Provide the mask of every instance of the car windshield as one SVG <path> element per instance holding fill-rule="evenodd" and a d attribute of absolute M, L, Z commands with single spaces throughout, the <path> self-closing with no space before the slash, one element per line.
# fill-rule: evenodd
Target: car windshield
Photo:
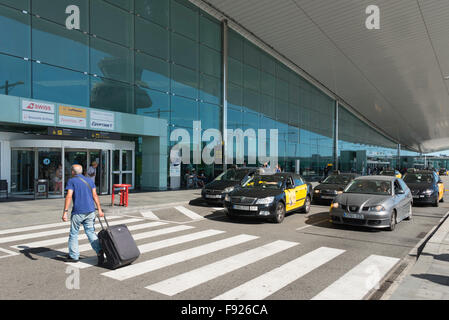
<path fill-rule="evenodd" d="M 354 180 L 347 186 L 344 192 L 345 193 L 371 194 L 380 195 L 391 195 L 391 182 L 382 180 Z"/>
<path fill-rule="evenodd" d="M 234 181 L 238 182 L 242 180 L 246 175 L 249 172 L 246 170 L 240 170 L 230 169 L 221 174 L 216 178 L 215 177 L 215 181 Z"/>
<path fill-rule="evenodd" d="M 281 189 L 283 185 L 283 180 L 284 180 L 282 176 L 276 176 L 272 175 L 274 176 L 255 176 L 242 186 L 244 187 L 242 188 L 252 188 L 271 189 Z"/>
<path fill-rule="evenodd" d="M 345 184 L 349 183 L 351 179 L 350 176 L 344 175 L 332 175 L 330 176 L 329 176 L 321 183 L 326 184 Z"/>
<path fill-rule="evenodd" d="M 433 180 L 433 176 L 430 174 L 412 174 L 408 173 L 404 178 L 404 182 L 409 183 L 432 183 Z"/>
<path fill-rule="evenodd" d="M 391 175 L 392 176 L 396 174 L 394 171 L 384 171 L 380 174 L 385 175 Z"/>

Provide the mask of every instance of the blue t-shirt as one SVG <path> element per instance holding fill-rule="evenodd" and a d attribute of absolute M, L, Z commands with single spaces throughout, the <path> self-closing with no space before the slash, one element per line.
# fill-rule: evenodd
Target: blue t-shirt
<path fill-rule="evenodd" d="M 95 212 L 95 205 L 93 199 L 92 190 L 80 179 L 82 179 L 88 183 L 92 189 L 95 189 L 96 187 L 94 183 L 91 179 L 87 178 L 82 175 L 78 175 L 68 180 L 66 187 L 66 190 L 73 190 L 73 202 L 72 215 L 77 214 L 85 214 Z"/>

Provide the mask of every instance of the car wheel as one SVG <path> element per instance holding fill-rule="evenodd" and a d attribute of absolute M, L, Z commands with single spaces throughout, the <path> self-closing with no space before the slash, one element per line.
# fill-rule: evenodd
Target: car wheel
<path fill-rule="evenodd" d="M 434 207 L 438 207 L 439 205 L 439 203 L 438 196 L 437 196 L 434 203 L 431 205 Z"/>
<path fill-rule="evenodd" d="M 276 206 L 275 217 L 273 218 L 273 222 L 278 223 L 282 223 L 285 217 L 285 207 L 283 203 L 282 202 L 278 202 L 278 203 Z"/>
<path fill-rule="evenodd" d="M 409 210 L 409 215 L 404 219 L 407 220 L 411 220 L 412 216 L 412 203 L 410 203 Z"/>
<path fill-rule="evenodd" d="M 391 217 L 390 226 L 388 227 L 388 231 L 394 231 L 397 221 L 397 217 L 395 209 L 392 213 Z"/>
<path fill-rule="evenodd" d="M 305 200 L 304 206 L 303 207 L 301 211 L 302 212 L 307 214 L 308 213 L 309 213 L 311 207 L 311 203 L 310 196 L 307 196 Z"/>

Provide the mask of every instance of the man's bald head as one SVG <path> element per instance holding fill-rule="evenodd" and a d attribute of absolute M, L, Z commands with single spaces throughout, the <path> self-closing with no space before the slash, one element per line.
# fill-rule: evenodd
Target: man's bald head
<path fill-rule="evenodd" d="M 83 170 L 82 166 L 77 164 L 73 165 L 72 164 L 71 170 L 72 168 L 72 172 L 75 176 L 76 175 L 82 174 Z"/>

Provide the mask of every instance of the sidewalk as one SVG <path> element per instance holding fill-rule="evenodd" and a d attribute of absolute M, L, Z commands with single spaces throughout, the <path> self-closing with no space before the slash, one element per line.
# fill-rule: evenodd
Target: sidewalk
<path fill-rule="evenodd" d="M 61 220 L 64 203 L 64 198 L 56 199 L 44 199 L 28 201 L 6 202 L 0 202 L 0 228 L 4 229 L 50 223 L 55 222 L 60 222 Z M 119 203 L 119 196 L 115 195 L 115 206 L 111 207 L 111 195 L 100 196 L 100 201 L 104 212 L 109 215 L 126 214 L 146 209 L 151 209 L 159 207 L 181 205 L 189 203 L 192 200 L 201 197 L 201 189 L 196 189 L 192 190 L 168 191 L 155 192 L 129 193 L 129 205 L 127 208 L 116 205 Z"/>
<path fill-rule="evenodd" d="M 398 284 L 396 289 L 388 299 L 393 300 L 449 300 L 449 218 L 447 213 L 443 219 L 443 222 L 425 245 L 417 261 L 409 270 L 402 281 Z"/>

